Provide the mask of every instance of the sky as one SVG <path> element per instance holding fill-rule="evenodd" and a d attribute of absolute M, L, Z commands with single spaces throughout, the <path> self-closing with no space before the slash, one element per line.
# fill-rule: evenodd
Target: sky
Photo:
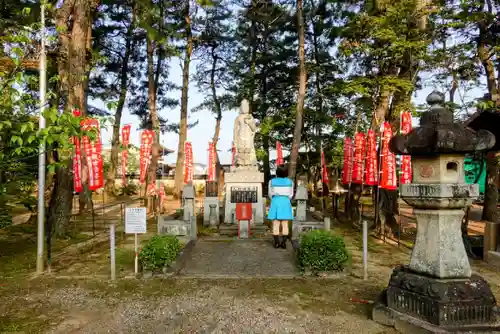
<path fill-rule="evenodd" d="M 214 132 L 215 120 L 213 113 L 209 111 L 202 111 L 194 113 L 189 113 L 189 124 L 198 121 L 198 125 L 188 130 L 187 140 L 192 142 L 194 162 L 199 163 L 206 164 L 208 160 L 208 144 L 211 140 Z M 223 113 L 220 136 L 218 144 L 219 156 L 222 164 L 231 164 L 231 154 L 230 150 L 232 141 L 234 121 L 238 114 L 238 109 Z M 137 146 L 140 146 L 140 132 L 138 118 L 131 115 L 129 111 L 125 108 L 122 118 L 121 126 L 132 123 L 130 139 L 131 143 Z M 178 134 L 174 133 L 166 133 L 160 135 L 160 142 L 164 146 L 175 151 L 167 156 L 167 162 L 171 163 L 175 163 L 177 157 L 178 139 Z M 440 87 L 425 85 L 426 81 L 431 82 L 423 74 L 424 88 L 416 93 L 413 98 L 414 104 L 424 104 L 427 95 L 435 89 L 442 91 L 446 90 Z M 204 96 L 204 92 L 199 92 L 193 81 L 190 81 L 188 109 L 190 110 L 200 104 L 203 100 Z M 483 95 L 485 90 L 482 86 L 465 91 L 460 91 L 456 100 L 468 101 Z M 168 110 L 159 110 L 158 113 L 173 122 L 179 122 L 180 114 L 180 106 L 174 109 Z M 179 65 L 170 68 L 169 80 L 181 86 L 182 82 L 182 71 Z M 111 147 L 111 127 L 102 130 L 102 141 L 104 147 Z M 106 110 L 105 103 L 91 100 L 90 104 Z M 171 96 L 180 100 L 181 94 L 180 90 L 170 93 Z M 197 63 L 195 59 L 191 64 L 190 70 L 192 75 L 195 71 Z M 276 159 L 276 152 L 274 151 L 270 152 L 270 159 Z M 413 121 L 414 126 L 418 124 L 418 119 L 414 118 Z M 179 64 L 179 62 L 173 61 L 172 64 Z M 286 149 L 284 153 L 286 156 Z"/>

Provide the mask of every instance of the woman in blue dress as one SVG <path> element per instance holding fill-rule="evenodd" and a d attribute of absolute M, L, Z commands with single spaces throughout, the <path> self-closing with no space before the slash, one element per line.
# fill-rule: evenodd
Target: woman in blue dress
<path fill-rule="evenodd" d="M 269 183 L 269 196 L 271 200 L 268 216 L 268 220 L 272 220 L 274 244 L 275 248 L 286 248 L 286 241 L 289 233 L 288 228 L 288 221 L 293 220 L 293 211 L 291 203 L 291 198 L 292 200 L 294 186 L 292 181 L 288 177 L 288 169 L 284 166 L 278 166 L 276 173 L 276 178 L 273 178 Z M 281 237 L 280 234 L 280 226 L 281 228 Z"/>

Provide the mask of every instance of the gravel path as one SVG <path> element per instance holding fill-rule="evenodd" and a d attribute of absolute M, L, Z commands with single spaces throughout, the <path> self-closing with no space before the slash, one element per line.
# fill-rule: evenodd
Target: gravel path
<path fill-rule="evenodd" d="M 280 296 L 273 295 L 267 296 L 259 294 L 254 295 L 245 293 L 239 297 L 237 290 L 223 287 L 216 283 L 212 288 L 168 296 L 157 295 L 146 299 L 138 294 L 132 298 L 104 297 L 84 289 L 60 289 L 50 299 L 51 303 L 59 304 L 65 312 L 64 321 L 50 332 L 55 334 L 72 333 L 344 333 L 396 333 L 369 320 L 361 313 L 348 313 L 342 310 L 335 310 L 335 307 L 327 313 L 305 307 L 310 301 L 301 292 Z"/>

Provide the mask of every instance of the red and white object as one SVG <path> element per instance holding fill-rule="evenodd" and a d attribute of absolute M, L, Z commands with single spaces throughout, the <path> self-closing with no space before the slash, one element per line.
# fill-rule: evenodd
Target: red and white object
<path fill-rule="evenodd" d="M 143 185 L 145 183 L 147 172 L 151 159 L 151 155 L 153 138 L 154 132 L 151 130 L 143 130 L 141 137 L 140 156 L 140 177 L 139 182 Z"/>
<path fill-rule="evenodd" d="M 376 142 L 375 133 L 371 130 L 369 130 L 367 136 L 367 148 L 365 168 L 365 184 L 369 186 L 374 186 L 378 184 L 378 175 L 379 177 Z"/>
<path fill-rule="evenodd" d="M 354 165 L 353 163 L 352 181 L 351 182 L 355 184 L 363 184 L 363 179 L 365 148 L 365 137 L 363 133 L 357 133 L 355 136 Z"/>
<path fill-rule="evenodd" d="M 392 130 L 389 122 L 385 122 L 383 126 L 382 147 L 382 169 L 380 187 L 389 190 L 394 190 L 397 188 L 396 165 L 395 155 L 390 151 L 389 146 L 389 142 L 392 136 Z"/>
<path fill-rule="evenodd" d="M 276 165 L 279 166 L 283 165 L 284 163 L 284 161 L 282 147 L 281 143 L 278 140 L 276 143 L 277 156 Z"/>
<path fill-rule="evenodd" d="M 353 158 L 353 150 L 352 139 L 348 137 L 344 139 L 344 161 L 342 177 L 342 183 L 345 184 L 350 184 L 352 180 Z"/>
<path fill-rule="evenodd" d="M 74 146 L 73 165 L 73 171 L 74 191 L 79 194 L 83 189 L 82 182 L 82 175 L 81 152 L 81 145 L 80 140 L 77 136 L 73 136 L 72 141 Z M 79 110 L 74 110 L 73 115 L 78 118 L 81 114 Z"/>
<path fill-rule="evenodd" d="M 408 184 L 412 182 L 412 175 L 411 156 L 407 155 L 403 155 L 401 165 L 401 184 Z M 401 116 L 401 134 L 408 134 L 412 129 L 412 121 L 410 112 L 403 112 Z"/>
<path fill-rule="evenodd" d="M 185 145 L 185 155 L 184 176 L 184 184 L 187 184 L 193 180 L 193 155 L 192 146 L 191 142 L 186 142 Z"/>
<path fill-rule="evenodd" d="M 82 130 L 86 132 L 92 131 L 96 134 L 96 138 L 92 140 L 87 136 L 83 136 L 82 140 L 85 152 L 88 172 L 88 188 L 92 191 L 103 187 L 104 183 L 103 169 L 102 146 L 98 119 L 86 118 L 83 123 Z"/>
<path fill-rule="evenodd" d="M 132 125 L 128 124 L 123 126 L 122 131 L 122 160 L 121 158 L 122 164 L 122 180 L 123 186 L 125 186 L 127 182 L 126 175 L 127 171 L 128 149 L 128 148 L 130 137 L 131 126 Z"/>

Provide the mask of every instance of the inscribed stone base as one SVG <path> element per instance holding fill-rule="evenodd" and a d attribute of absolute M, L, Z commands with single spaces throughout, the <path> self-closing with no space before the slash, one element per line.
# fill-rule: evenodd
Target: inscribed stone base
<path fill-rule="evenodd" d="M 309 232 L 313 230 L 320 230 L 324 229 L 325 225 L 323 223 L 317 222 L 298 222 L 294 221 L 293 223 L 293 227 L 292 238 L 294 239 L 298 239 L 300 235 L 300 234 Z"/>
<path fill-rule="evenodd" d="M 395 327 L 399 331 L 406 333 L 436 333 L 480 331 L 500 329 L 497 325 L 495 316 L 496 300 L 487 282 L 477 275 L 464 279 L 442 279 L 430 277 L 413 272 L 407 266 L 399 266 L 393 271 L 388 288 L 384 290 L 375 304 L 372 312 L 373 320 L 381 324 Z"/>
<path fill-rule="evenodd" d="M 182 220 L 174 220 L 170 219 L 170 216 L 163 216 L 159 215 L 157 223 L 157 233 L 161 235 L 165 235 L 165 234 L 169 235 L 182 236 L 190 236 L 191 228 L 191 224 Z"/>
<path fill-rule="evenodd" d="M 220 212 L 219 207 L 219 199 L 216 197 L 205 197 L 204 201 L 203 218 L 203 225 L 206 226 L 216 227 L 219 223 Z M 215 211 L 216 223 L 212 222 L 211 224 L 210 219 L 211 206 L 215 206 L 213 208 Z"/>
<path fill-rule="evenodd" d="M 413 209 L 417 220 L 417 235 L 414 247 L 412 253 L 409 267 L 414 271 L 441 278 L 465 278 L 471 276 L 471 270 L 469 262 L 462 238 L 461 229 L 461 222 L 464 215 L 464 210 L 425 210 Z"/>
<path fill-rule="evenodd" d="M 264 224 L 265 204 L 264 199 L 262 196 L 262 184 L 264 180 L 264 176 L 263 173 L 252 171 L 238 171 L 234 173 L 225 173 L 225 195 L 224 224 L 233 224 L 237 226 L 235 218 L 236 199 L 232 198 L 231 193 L 233 188 L 239 189 L 246 188 L 256 189 L 256 200 L 252 203 L 253 217 L 251 224 Z"/>

